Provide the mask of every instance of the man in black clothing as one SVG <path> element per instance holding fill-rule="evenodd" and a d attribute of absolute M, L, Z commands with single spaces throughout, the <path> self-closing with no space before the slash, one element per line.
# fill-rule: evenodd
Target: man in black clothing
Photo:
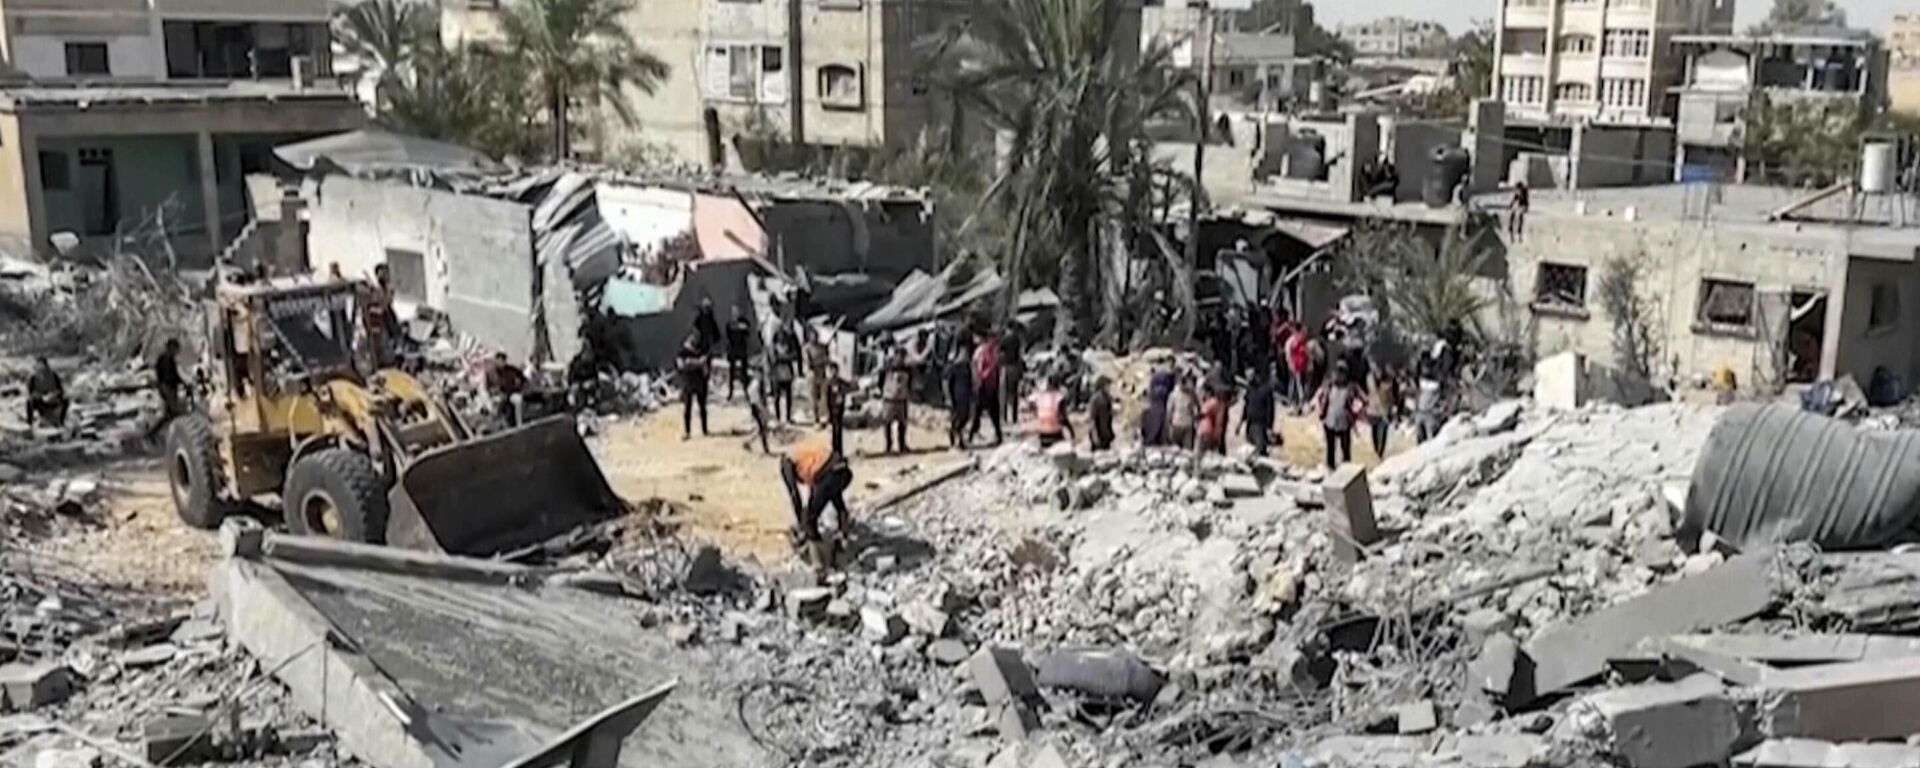
<path fill-rule="evenodd" d="M 744 394 L 753 374 L 748 363 L 751 350 L 751 340 L 754 330 L 741 307 L 735 306 L 732 319 L 725 328 L 726 354 L 728 365 L 728 380 L 727 399 L 732 399 L 737 383 Z"/>
<path fill-rule="evenodd" d="M 1246 397 L 1242 418 L 1245 428 L 1247 441 L 1257 455 L 1264 456 L 1268 455 L 1274 431 L 1277 395 L 1275 381 L 1265 368 L 1256 368 Z"/>
<path fill-rule="evenodd" d="M 185 382 L 180 372 L 177 359 L 182 345 L 177 339 L 169 339 L 164 346 L 162 354 L 156 358 L 153 368 L 155 387 L 162 401 L 163 412 L 159 420 L 148 430 L 147 439 L 153 440 L 165 429 L 172 419 L 185 413 Z"/>
<path fill-rule="evenodd" d="M 56 427 L 65 426 L 68 404 L 63 382 L 45 357 L 37 357 L 33 371 L 28 380 L 27 422 L 30 427 L 38 423 Z"/>
<path fill-rule="evenodd" d="M 722 342 L 721 329 L 717 320 L 713 303 L 710 297 L 703 297 L 697 309 L 693 322 L 693 330 L 697 335 L 702 348 L 709 354 Z"/>
<path fill-rule="evenodd" d="M 955 344 L 951 358 L 944 370 L 944 382 L 949 408 L 949 442 L 951 448 L 966 449 L 969 443 L 969 428 L 975 409 L 974 375 L 971 358 L 965 344 Z"/>
<path fill-rule="evenodd" d="M 708 427 L 708 412 L 709 350 L 701 343 L 702 337 L 697 329 L 687 337 L 676 359 L 683 406 L 683 440 L 690 439 L 694 409 L 698 407 L 703 436 L 710 434 Z"/>
<path fill-rule="evenodd" d="M 1097 378 L 1094 385 L 1095 390 L 1089 403 L 1089 409 L 1091 450 L 1098 451 L 1110 449 L 1113 445 L 1115 437 L 1113 427 L 1114 412 L 1109 378 L 1103 375 Z"/>

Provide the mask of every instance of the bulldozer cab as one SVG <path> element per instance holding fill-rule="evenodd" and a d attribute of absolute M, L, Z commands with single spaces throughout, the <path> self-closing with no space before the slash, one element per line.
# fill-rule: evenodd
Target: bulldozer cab
<path fill-rule="evenodd" d="M 300 409 L 290 400 L 306 396 L 335 378 L 361 382 L 382 363 L 371 353 L 377 346 L 365 318 L 371 291 L 362 283 L 351 281 L 288 280 L 220 286 L 209 310 L 210 367 L 216 387 L 216 400 L 224 401 L 240 429 L 293 433 L 312 432 L 288 421 Z"/>

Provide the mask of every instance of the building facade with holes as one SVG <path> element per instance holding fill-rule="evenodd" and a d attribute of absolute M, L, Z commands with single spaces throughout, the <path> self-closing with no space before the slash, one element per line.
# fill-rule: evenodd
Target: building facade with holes
<path fill-rule="evenodd" d="M 1774 221 L 1770 213 L 1792 205 L 1804 191 L 1750 186 L 1673 185 L 1570 194 L 1549 193 L 1536 196 L 1524 237 L 1503 245 L 1510 291 L 1519 306 L 1510 320 L 1541 358 L 1564 351 L 1578 351 L 1596 364 L 1619 367 L 1615 335 L 1623 328 L 1640 328 L 1656 352 L 1651 368 L 1658 378 L 1686 386 L 1725 368 L 1734 372 L 1742 388 L 1771 392 L 1783 386 L 1851 375 L 1865 389 L 1881 370 L 1910 386 L 1920 379 L 1920 326 L 1912 313 L 1920 311 L 1920 229 L 1888 200 L 1827 201 Z M 1635 294 L 1647 309 L 1638 324 L 1611 315 L 1607 275 L 1618 264 L 1637 264 Z"/>
<path fill-rule="evenodd" d="M 366 116 L 357 102 L 331 82 L 327 0 L 0 0 L 0 61 L 11 74 L 0 86 L 0 234 L 16 249 L 47 250 L 58 240 L 96 248 L 119 231 L 163 229 L 186 264 L 204 264 L 247 226 L 249 212 L 242 178 L 249 172 L 267 170 L 273 144 L 361 126 Z"/>
<path fill-rule="evenodd" d="M 1503 0 L 1496 22 L 1495 61 L 1491 96 L 1506 102 L 1510 121 L 1555 124 L 1594 122 L 1612 125 L 1655 125 L 1669 122 L 1675 111 L 1668 90 L 1681 81 L 1685 65 L 1669 43 L 1678 34 L 1729 34 L 1733 29 L 1734 0 Z"/>
<path fill-rule="evenodd" d="M 665 61 L 672 70 L 651 94 L 629 89 L 626 97 L 636 119 L 631 125 L 605 108 L 585 124 L 574 148 L 577 154 L 615 162 L 633 159 L 669 159 L 697 166 L 753 169 L 766 164 L 785 147 L 801 147 L 819 157 L 912 146 L 928 128 L 962 127 L 962 141 L 989 139 L 976 123 L 957 119 L 950 102 L 931 90 L 922 60 L 937 48 L 938 34 L 972 7 L 962 0 L 649 0 L 626 15 L 625 25 L 644 49 Z M 442 5 L 441 34 L 449 44 L 498 42 L 500 13 L 515 0 L 453 0 Z"/>

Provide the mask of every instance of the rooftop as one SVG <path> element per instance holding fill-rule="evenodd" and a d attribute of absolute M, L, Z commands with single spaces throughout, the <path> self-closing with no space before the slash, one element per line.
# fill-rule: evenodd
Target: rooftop
<path fill-rule="evenodd" d="M 1737 46 L 1780 45 L 1830 46 L 1839 47 L 1872 47 L 1880 42 L 1870 30 L 1836 27 L 1798 27 L 1762 34 L 1677 34 L 1672 37 L 1674 43 Z"/>
<path fill-rule="evenodd" d="M 1817 243 L 1845 242 L 1852 255 L 1913 261 L 1920 250 L 1920 211 L 1904 211 L 1901 199 L 1878 196 L 1857 202 L 1848 194 L 1835 194 L 1794 212 L 1791 218 L 1776 219 L 1776 213 L 1814 196 L 1819 190 L 1750 185 L 1669 184 L 1665 185 L 1584 190 L 1534 190 L 1532 197 L 1533 216 L 1612 219 L 1627 223 L 1696 221 L 1706 224 L 1800 238 Z M 1509 192 L 1478 196 L 1474 203 L 1489 208 L 1503 208 L 1510 198 Z"/>
<path fill-rule="evenodd" d="M 156 104 L 189 105 L 247 101 L 265 102 L 284 101 L 353 101 L 353 95 L 331 83 L 298 88 L 289 81 L 231 81 L 216 83 L 171 84 L 58 84 L 37 82 L 0 85 L 0 108 L 11 109 L 46 106 L 84 109 L 97 106 L 146 105 Z"/>

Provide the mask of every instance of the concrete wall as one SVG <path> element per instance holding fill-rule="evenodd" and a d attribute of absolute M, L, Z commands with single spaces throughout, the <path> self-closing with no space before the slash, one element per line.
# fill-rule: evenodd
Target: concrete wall
<path fill-rule="evenodd" d="M 26 242 L 32 242 L 32 218 L 29 207 L 28 194 L 29 173 L 37 177 L 37 161 L 30 170 L 25 158 L 37 157 L 37 143 L 31 141 L 31 135 L 22 133 L 19 120 L 14 115 L 0 114 L 0 179 L 8 182 L 0 184 L 0 235 Z"/>
<path fill-rule="evenodd" d="M 1588 125 L 1574 129 L 1571 157 L 1574 189 L 1586 189 L 1668 182 L 1672 180 L 1673 154 L 1673 134 L 1665 129 L 1600 127 Z"/>
<path fill-rule="evenodd" d="M 1838 310 L 1840 320 L 1838 329 L 1829 328 L 1829 338 L 1838 339 L 1834 376 L 1852 375 L 1862 387 L 1868 386 L 1875 368 L 1885 366 L 1911 388 L 1920 378 L 1920 355 L 1916 354 L 1920 338 L 1912 312 L 1920 311 L 1920 264 L 1857 257 L 1851 260 L 1844 297 Z M 1880 285 L 1890 286 L 1897 296 L 1897 311 L 1891 324 L 1876 328 L 1870 323 L 1873 291 Z"/>
<path fill-rule="evenodd" d="M 1647 267 L 1641 293 L 1656 305 L 1656 334 L 1663 352 L 1656 374 L 1673 374 L 1683 381 L 1706 376 L 1723 364 L 1734 371 L 1744 389 L 1781 381 L 1776 356 L 1785 340 L 1767 338 L 1757 309 L 1755 330 L 1743 336 L 1695 327 L 1695 317 L 1703 277 L 1755 283 L 1757 305 L 1762 294 L 1782 294 L 1797 290 L 1826 291 L 1830 297 L 1839 297 L 1846 286 L 1847 259 L 1843 242 L 1812 235 L 1798 236 L 1786 228 L 1710 224 L 1678 221 L 1627 222 L 1620 219 L 1536 213 L 1530 220 L 1526 240 L 1508 244 L 1509 277 L 1516 300 L 1531 303 L 1541 262 L 1587 267 L 1586 307 L 1578 314 L 1523 306 L 1520 311 L 1530 319 L 1530 334 L 1537 356 L 1544 357 L 1571 349 L 1602 365 L 1614 366 L 1613 324 L 1601 303 L 1598 286 L 1606 263 L 1613 257 L 1644 257 Z M 1841 301 L 1829 299 L 1827 358 L 1836 355 L 1835 329 L 1840 326 Z M 1879 352 L 1852 351 L 1847 362 L 1856 368 Z"/>
<path fill-rule="evenodd" d="M 326 176 L 311 207 L 308 249 L 315 270 L 325 270 L 337 263 L 344 275 L 369 276 L 374 266 L 386 262 L 388 248 L 422 253 L 427 277 L 427 305 L 447 313 L 456 330 L 521 361 L 533 358 L 537 347 L 532 318 L 537 278 L 531 231 L 531 208 L 521 204 L 399 184 L 358 180 L 342 176 Z M 402 300 L 397 308 L 408 315 L 417 308 Z"/>
<path fill-rule="evenodd" d="M 1459 124 L 1426 122 L 1404 122 L 1393 125 L 1391 158 L 1400 175 L 1400 182 L 1395 195 L 1396 201 L 1418 200 L 1428 179 L 1434 176 L 1436 171 L 1432 156 L 1438 147 L 1460 147 L 1465 130 Z"/>

